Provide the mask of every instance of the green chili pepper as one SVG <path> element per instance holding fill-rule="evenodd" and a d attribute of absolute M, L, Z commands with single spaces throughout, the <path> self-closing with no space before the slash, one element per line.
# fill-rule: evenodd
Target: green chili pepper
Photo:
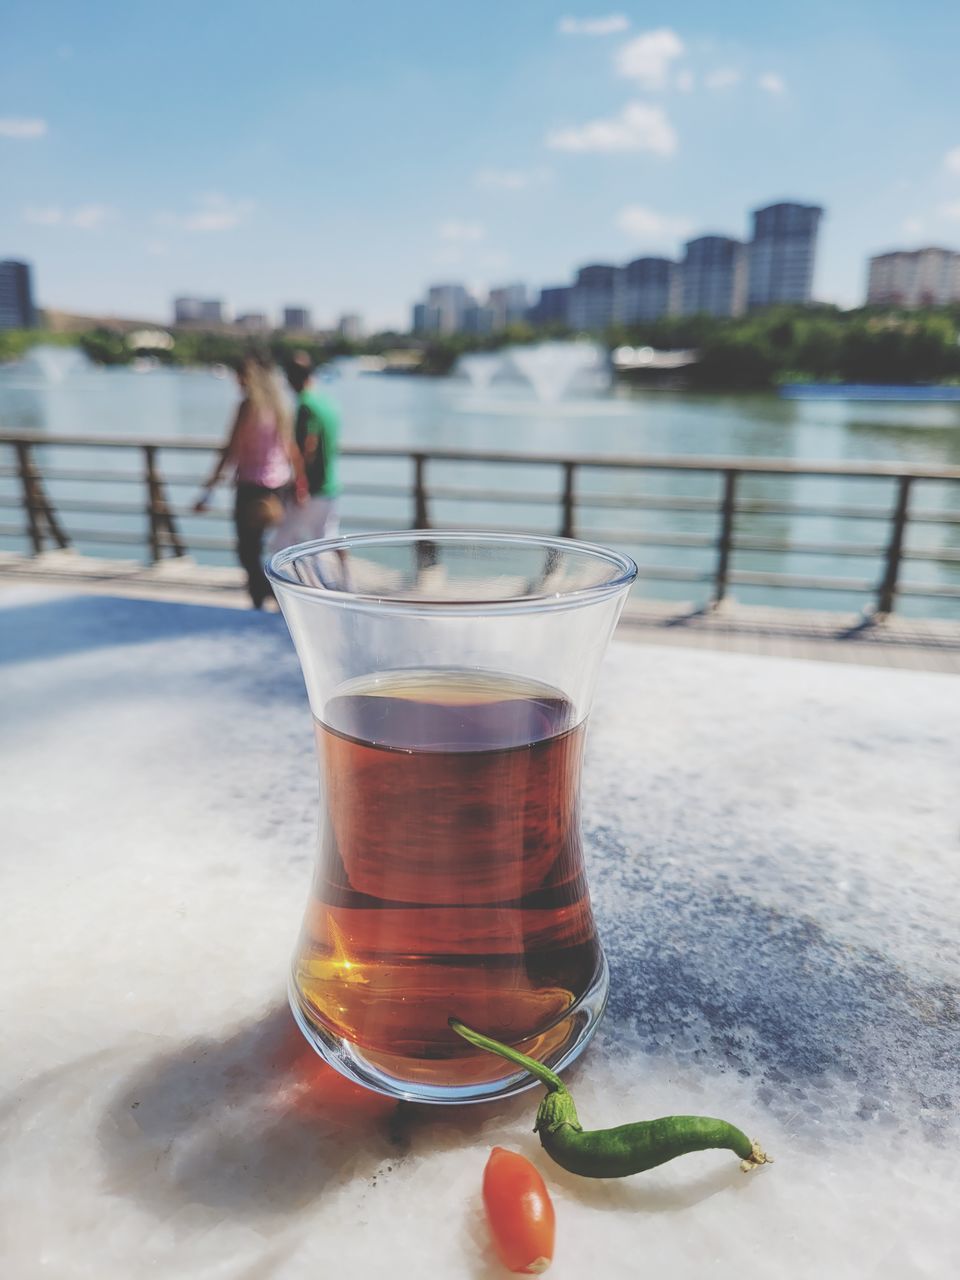
<path fill-rule="evenodd" d="M 730 1150 L 740 1157 L 744 1173 L 771 1160 L 736 1126 L 711 1117 L 676 1115 L 604 1130 L 586 1131 L 581 1126 L 572 1097 L 557 1074 L 539 1062 L 450 1018 L 448 1023 L 455 1032 L 475 1046 L 492 1052 L 526 1069 L 546 1086 L 548 1091 L 538 1110 L 535 1129 L 547 1154 L 562 1167 L 580 1176 L 602 1178 L 622 1177 L 641 1172 L 685 1154 L 706 1149 L 721 1148 Z"/>

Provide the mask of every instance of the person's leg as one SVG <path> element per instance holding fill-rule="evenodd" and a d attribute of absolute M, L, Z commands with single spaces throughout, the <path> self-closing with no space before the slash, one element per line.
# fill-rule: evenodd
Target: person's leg
<path fill-rule="evenodd" d="M 264 573 L 262 561 L 264 531 L 259 519 L 259 506 L 263 499 L 270 491 L 256 485 L 239 484 L 236 493 L 235 516 L 238 559 L 247 576 L 247 589 L 254 607 L 260 609 L 265 598 L 273 593 Z"/>

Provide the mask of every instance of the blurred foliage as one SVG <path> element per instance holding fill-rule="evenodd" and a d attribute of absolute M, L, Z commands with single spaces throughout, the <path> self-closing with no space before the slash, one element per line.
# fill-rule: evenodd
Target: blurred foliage
<path fill-rule="evenodd" d="M 50 332 L 42 329 L 0 329 L 0 363 L 20 358 L 33 346 L 41 344 L 46 345 L 69 346 L 76 345 L 76 335 Z"/>
<path fill-rule="evenodd" d="M 960 306 L 911 311 L 864 308 L 848 311 L 825 305 L 778 307 L 731 319 L 703 315 L 666 317 L 655 322 L 615 327 L 598 336 L 610 346 L 649 346 L 662 350 L 694 347 L 701 357 L 692 372 L 692 385 L 706 389 L 762 389 L 793 381 L 891 383 L 927 383 L 960 380 Z M 306 351 L 318 365 L 338 356 L 413 351 L 420 353 L 419 373 L 436 376 L 450 373 L 460 355 L 573 335 L 560 326 L 540 330 L 524 323 L 494 334 L 414 336 L 385 331 L 355 343 L 338 337 L 309 338 L 279 333 L 260 336 L 175 328 L 173 349 L 149 353 L 162 362 L 180 366 L 219 364 L 235 366 L 250 347 L 268 348 L 279 363 L 286 363 L 295 352 Z M 0 361 L 17 359 L 35 344 L 78 345 L 96 364 L 126 364 L 141 353 L 131 349 L 123 332 L 105 326 L 74 335 L 39 330 L 0 330 Z"/>
<path fill-rule="evenodd" d="M 616 327 L 606 335 L 611 345 L 648 345 L 659 349 L 697 348 L 701 358 L 692 375 L 694 384 L 706 388 L 766 388 L 789 381 L 897 384 L 940 382 L 960 378 L 960 307 L 905 311 L 864 308 L 844 312 L 831 306 L 776 307 L 729 320 L 707 316 L 671 317 L 648 324 Z"/>

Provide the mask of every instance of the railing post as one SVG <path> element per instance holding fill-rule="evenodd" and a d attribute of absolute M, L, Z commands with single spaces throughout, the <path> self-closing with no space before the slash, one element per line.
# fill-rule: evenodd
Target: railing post
<path fill-rule="evenodd" d="M 572 460 L 563 463 L 564 475 L 564 482 L 562 500 L 562 515 L 560 533 L 560 537 L 571 538 L 575 536 L 575 464 Z"/>
<path fill-rule="evenodd" d="M 898 478 L 897 498 L 892 515 L 892 524 L 890 540 L 887 548 L 883 578 L 879 586 L 874 616 L 881 616 L 893 613 L 897 589 L 905 532 L 908 521 L 909 502 L 913 476 L 903 475 Z"/>
<path fill-rule="evenodd" d="M 181 540 L 172 515 L 167 504 L 163 483 L 158 470 L 155 445 L 147 444 L 143 446 L 145 459 L 145 476 L 148 498 L 149 540 L 152 564 L 161 560 L 164 545 L 169 546 L 175 556 L 184 556 L 187 550 Z"/>
<path fill-rule="evenodd" d="M 736 509 L 736 488 L 738 473 L 735 469 L 725 470 L 722 503 L 720 511 L 721 519 L 717 548 L 717 563 L 714 578 L 713 607 L 719 606 L 726 597 Z"/>
<path fill-rule="evenodd" d="M 154 445 L 147 444 L 143 446 L 144 450 L 145 472 L 145 480 L 147 488 L 147 512 L 149 528 L 148 538 L 150 548 L 151 564 L 157 564 L 161 557 L 160 536 L 157 506 L 156 449 Z"/>
<path fill-rule="evenodd" d="M 35 490 L 35 471 L 32 460 L 30 445 L 24 441 L 15 441 L 22 492 L 24 509 L 27 517 L 27 532 L 34 554 L 40 554 L 43 550 L 43 540 L 42 531 L 38 517 L 38 507 Z"/>
<path fill-rule="evenodd" d="M 62 528 L 42 483 L 42 478 L 34 460 L 30 442 L 18 439 L 15 443 L 18 459 L 18 466 L 23 495 L 23 502 L 27 517 L 27 531 L 34 554 L 43 552 L 44 528 L 62 550 L 70 545 L 69 539 Z"/>
<path fill-rule="evenodd" d="M 413 529 L 430 529 L 430 524 L 427 495 L 425 481 L 426 456 L 422 453 L 413 453 L 414 465 L 414 512 Z"/>

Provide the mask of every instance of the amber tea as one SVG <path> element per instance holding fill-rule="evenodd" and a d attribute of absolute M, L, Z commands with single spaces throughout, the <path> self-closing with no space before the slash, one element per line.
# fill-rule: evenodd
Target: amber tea
<path fill-rule="evenodd" d="M 583 868 L 578 805 L 584 727 L 565 698 L 551 687 L 508 676 L 452 670 L 406 672 L 351 682 L 329 699 L 316 731 L 323 795 L 320 857 L 294 972 L 297 1003 L 305 1020 L 328 1037 L 353 1043 L 376 1069 L 426 1084 L 467 1084 L 496 1079 L 504 1073 L 489 1056 L 473 1050 L 447 1028 L 451 1013 L 502 1040 L 521 1041 L 543 1058 L 568 1038 L 570 1008 L 595 984 L 602 965 Z"/>

